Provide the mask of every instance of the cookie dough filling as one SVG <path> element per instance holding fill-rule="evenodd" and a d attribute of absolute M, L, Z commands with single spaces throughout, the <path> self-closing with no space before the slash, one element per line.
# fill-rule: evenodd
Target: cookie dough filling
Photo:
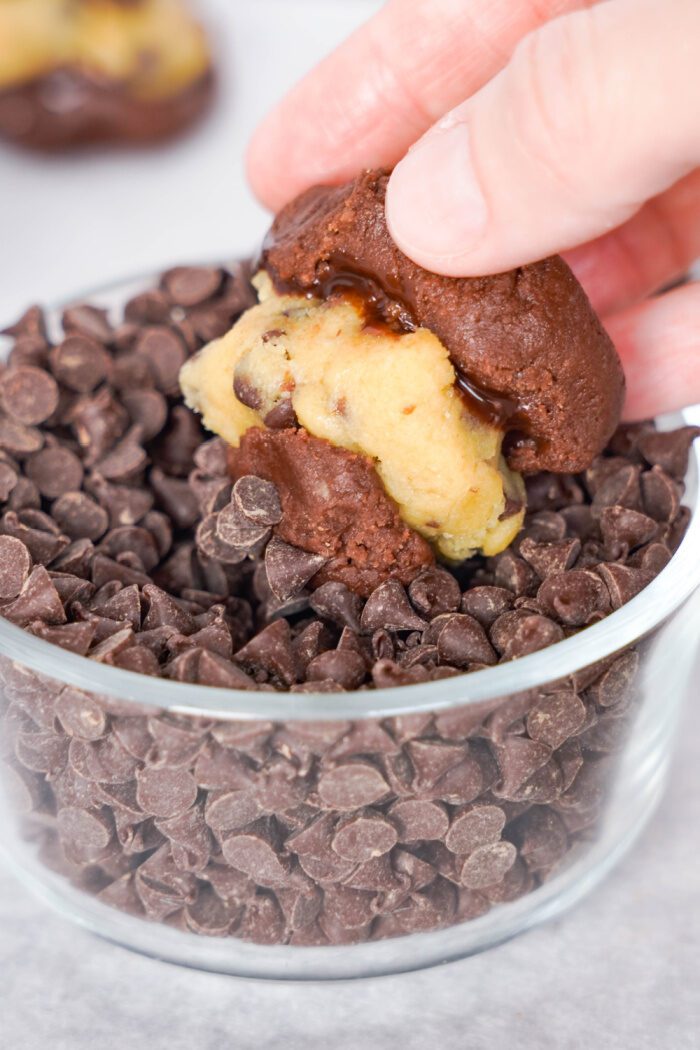
<path fill-rule="evenodd" d="M 424 327 L 401 334 L 368 322 L 361 303 L 341 293 L 326 300 L 276 293 L 264 271 L 255 280 L 261 302 L 247 311 L 228 334 L 207 347 L 185 365 L 179 380 L 188 405 L 202 414 L 204 425 L 235 447 L 249 428 L 295 421 L 311 435 L 369 459 L 404 522 L 428 540 L 442 558 L 458 562 L 479 551 L 489 555 L 502 551 L 519 532 L 524 512 L 524 488 L 520 477 L 507 467 L 501 451 L 503 432 L 470 410 L 460 393 L 449 354 L 436 335 Z"/>
<path fill-rule="evenodd" d="M 108 138 L 147 139 L 160 137 L 189 122 L 203 109 L 211 89 L 211 56 L 205 33 L 181 0 L 2 0 L 0 7 L 0 132 L 28 145 L 47 147 Z"/>

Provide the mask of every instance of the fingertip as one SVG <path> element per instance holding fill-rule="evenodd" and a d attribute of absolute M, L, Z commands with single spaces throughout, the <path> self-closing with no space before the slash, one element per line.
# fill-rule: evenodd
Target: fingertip
<path fill-rule="evenodd" d="M 424 268 L 447 276 L 465 276 L 472 272 L 470 260 L 473 250 L 483 237 L 488 221 L 487 205 L 471 160 L 468 125 L 462 121 L 435 127 L 398 163 L 389 181 L 386 202 L 387 223 L 392 236 L 403 252 Z"/>
<path fill-rule="evenodd" d="M 278 210 L 282 203 L 283 190 L 276 173 L 280 170 L 274 159 L 271 144 L 275 141 L 274 131 L 269 128 L 271 113 L 255 130 L 246 148 L 244 156 L 244 166 L 247 180 L 255 196 L 262 205 L 272 211 Z"/>

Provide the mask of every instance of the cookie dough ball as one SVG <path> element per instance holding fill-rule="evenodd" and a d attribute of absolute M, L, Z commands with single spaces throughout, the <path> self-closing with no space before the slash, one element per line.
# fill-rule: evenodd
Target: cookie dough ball
<path fill-rule="evenodd" d="M 345 296 L 322 300 L 276 293 L 263 274 L 257 280 L 262 302 L 247 311 L 227 335 L 205 348 L 182 368 L 180 383 L 188 405 L 202 414 L 204 425 L 236 447 L 250 427 L 275 426 L 279 421 L 301 425 L 308 434 L 368 460 L 403 522 L 429 541 L 439 555 L 450 561 L 461 561 L 478 551 L 492 555 L 504 549 L 514 538 L 522 524 L 524 491 L 521 479 L 508 468 L 501 453 L 502 431 L 471 411 L 460 394 L 448 352 L 437 336 L 426 328 L 400 333 L 367 323 L 362 305 Z M 249 472 L 255 473 L 253 461 L 248 463 Z"/>
<path fill-rule="evenodd" d="M 20 0 L 0 0 L 0 134 L 30 148 L 54 149 L 105 141 L 150 142 L 170 136 L 190 124 L 206 110 L 212 97 L 213 77 L 210 52 L 203 30 L 191 15 L 184 0 Z"/>
<path fill-rule="evenodd" d="M 388 174 L 370 170 L 342 187 L 314 187 L 291 202 L 275 218 L 260 259 L 278 291 L 291 291 L 325 297 L 340 287 L 354 287 L 376 315 L 399 330 L 421 326 L 434 332 L 446 349 L 462 384 L 508 433 L 504 445 L 509 465 L 517 471 L 580 472 L 605 446 L 619 422 L 625 381 L 619 359 L 579 283 L 561 257 L 554 257 L 501 274 L 476 278 L 445 277 L 425 271 L 401 252 L 390 237 L 383 211 Z"/>

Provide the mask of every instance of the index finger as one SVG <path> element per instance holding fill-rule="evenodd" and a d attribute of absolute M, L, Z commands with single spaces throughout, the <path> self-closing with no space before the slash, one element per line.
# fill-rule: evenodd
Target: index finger
<path fill-rule="evenodd" d="M 440 116 L 473 93 L 503 67 L 521 37 L 557 15 L 592 5 L 596 0 L 491 0 L 487 5 L 481 0 L 392 0 L 304 78 L 262 121 L 251 141 L 247 161 L 250 183 L 260 200 L 274 210 L 312 184 L 344 182 L 365 167 L 393 166 L 407 150 Z"/>

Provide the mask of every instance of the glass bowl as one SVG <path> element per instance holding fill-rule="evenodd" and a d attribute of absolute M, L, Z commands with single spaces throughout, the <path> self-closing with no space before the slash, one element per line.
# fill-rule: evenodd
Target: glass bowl
<path fill-rule="evenodd" d="M 337 694 L 289 694 L 227 690 L 142 676 L 67 653 L 0 618 L 0 815 L 2 852 L 22 881 L 62 914 L 111 941 L 174 963 L 248 977 L 284 979 L 343 979 L 400 972 L 456 959 L 490 947 L 564 911 L 595 887 L 639 835 L 662 795 L 679 707 L 691 686 L 700 638 L 700 449 L 691 450 L 685 500 L 692 513 L 686 536 L 670 562 L 644 590 L 621 609 L 569 639 L 512 662 L 428 684 Z M 90 297 L 96 304 L 114 307 L 145 284 L 138 280 Z M 665 428 L 699 420 L 691 410 L 659 422 Z"/>

